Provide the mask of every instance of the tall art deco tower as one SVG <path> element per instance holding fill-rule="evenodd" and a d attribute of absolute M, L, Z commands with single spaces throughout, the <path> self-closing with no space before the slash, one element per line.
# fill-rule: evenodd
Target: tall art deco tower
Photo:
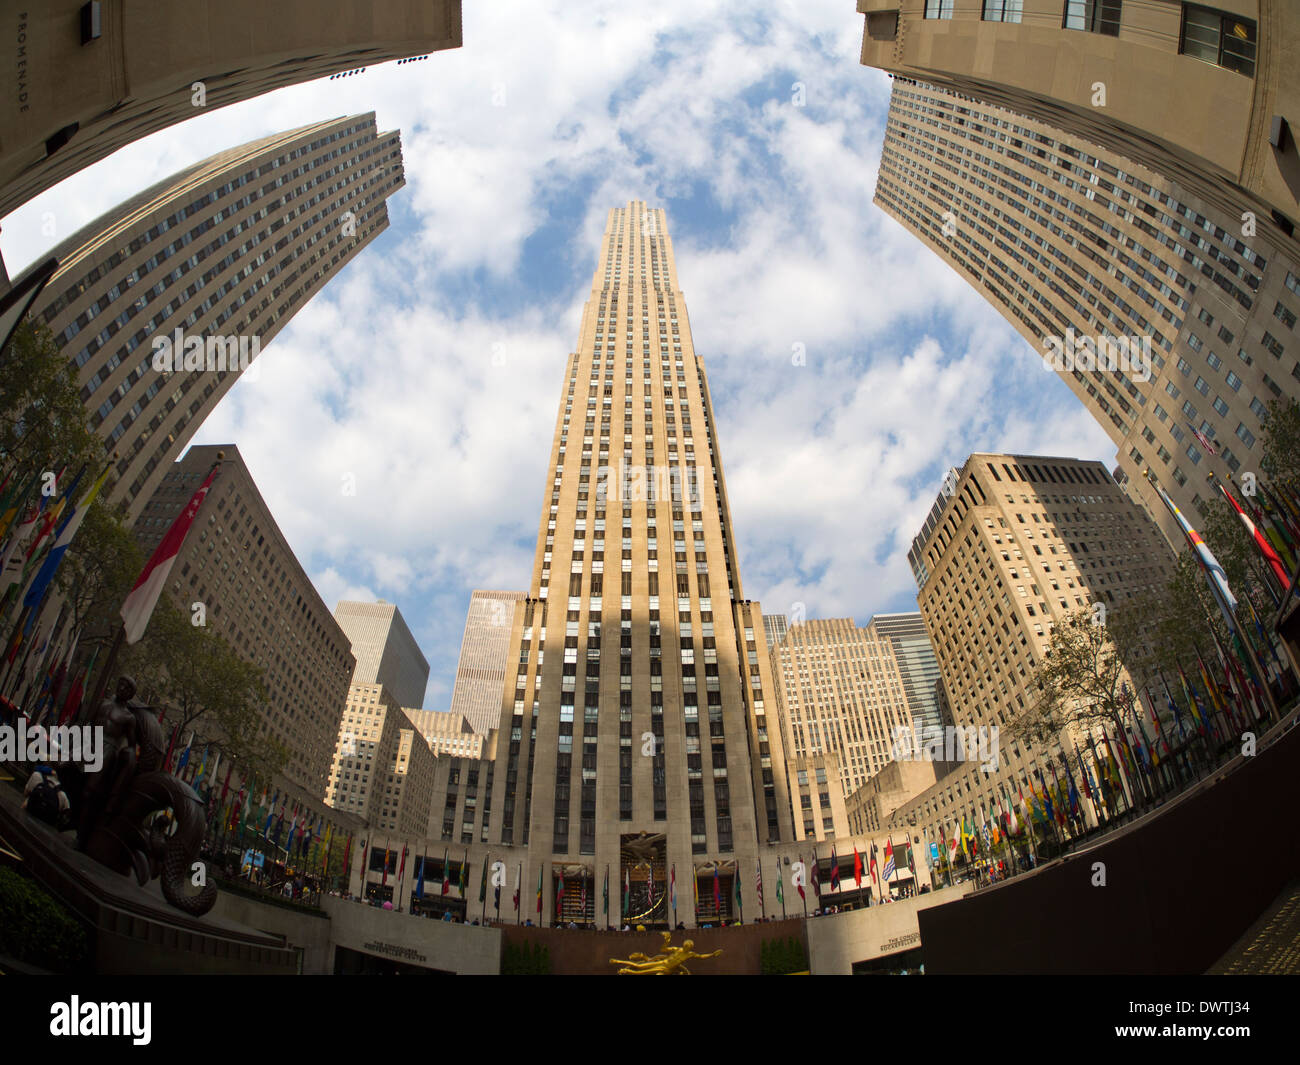
<path fill-rule="evenodd" d="M 791 838 L 789 805 L 763 621 L 758 604 L 744 600 L 704 364 L 694 352 L 663 211 L 635 202 L 610 212 L 576 351 L 566 364 L 529 595 L 515 606 L 492 801 L 495 840 L 528 850 L 528 867 L 542 884 L 548 920 L 576 914 L 587 886 L 599 914 L 603 880 L 609 875 L 611 916 L 618 916 L 625 883 L 630 885 L 630 917 L 658 923 L 672 918 L 668 878 L 675 873 L 678 919 L 692 920 L 694 875 L 705 911 L 712 905 L 716 873 L 723 914 L 731 913 L 739 875 L 745 914 L 757 913 L 756 862 L 768 842 Z"/>

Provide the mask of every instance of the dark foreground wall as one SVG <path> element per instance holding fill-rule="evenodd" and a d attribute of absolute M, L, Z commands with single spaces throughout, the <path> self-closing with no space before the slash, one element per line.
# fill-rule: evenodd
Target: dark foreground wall
<path fill-rule="evenodd" d="M 1300 728 L 1294 728 L 1252 758 L 1243 758 L 1181 799 L 1101 843 L 1023 877 L 918 915 L 926 973 L 1128 973 L 1197 974 L 1205 972 L 1252 924 L 1300 870 L 1300 845 L 1296 839 L 1296 783 L 1300 776 Z M 1093 864 L 1105 863 L 1106 887 L 1093 887 Z"/>

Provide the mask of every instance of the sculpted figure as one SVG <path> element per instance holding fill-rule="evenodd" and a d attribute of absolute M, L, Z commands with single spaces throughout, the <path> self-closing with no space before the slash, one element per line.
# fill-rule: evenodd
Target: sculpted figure
<path fill-rule="evenodd" d="M 141 886 L 157 876 L 165 898 L 174 906 L 197 917 L 207 912 L 216 901 L 216 886 L 207 883 L 197 894 L 189 894 L 186 889 L 206 831 L 203 805 L 191 787 L 160 768 L 164 755 L 162 729 L 151 708 L 135 701 L 136 686 L 130 677 L 120 677 L 114 696 L 103 700 L 91 713 L 89 724 L 103 729 L 104 761 L 99 773 L 86 774 L 79 804 L 78 847 L 97 861 L 119 873 L 133 872 Z"/>

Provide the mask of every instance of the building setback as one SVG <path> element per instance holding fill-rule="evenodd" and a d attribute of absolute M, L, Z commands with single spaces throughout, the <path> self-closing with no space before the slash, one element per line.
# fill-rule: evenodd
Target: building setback
<path fill-rule="evenodd" d="M 461 714 L 403 707 L 403 712 L 436 755 L 444 754 L 473 759 L 482 758 L 485 736 L 475 732 Z"/>
<path fill-rule="evenodd" d="M 1289 242 L 1295 255 L 1294 226 L 1298 211 L 1296 174 L 1300 164 L 1292 123 L 1300 111 L 1300 67 L 1290 59 L 1300 52 L 1300 24 L 1293 0 L 1217 0 L 1212 4 L 1126 0 L 858 0 L 857 10 L 865 15 L 861 63 L 1016 112 L 1144 165 L 1210 203 L 1238 229 L 1242 211 L 1251 210 L 1271 238 Z"/>
<path fill-rule="evenodd" d="M 451 701 L 451 712 L 463 717 L 475 732 L 482 735 L 501 725 L 502 698 L 505 685 L 515 604 L 525 599 L 525 593 L 475 590 L 472 594 L 466 621 Z"/>
<path fill-rule="evenodd" d="M 373 603 L 340 601 L 335 608 L 334 617 L 351 642 L 357 665 L 353 677 L 353 684 L 382 685 L 399 706 L 422 705 L 430 667 L 395 604 L 379 600 Z"/>
<path fill-rule="evenodd" d="M 401 727 L 408 724 L 395 700 L 381 684 L 353 683 L 348 687 L 346 707 L 338 729 L 325 796 L 326 805 L 361 818 L 369 825 L 382 828 L 391 822 L 393 814 L 392 775 L 401 741 Z"/>
<path fill-rule="evenodd" d="M 87 3 L 82 0 L 43 0 L 21 12 L 11 8 L 7 27 L 15 46 L 0 81 L 8 105 L 0 118 L 0 216 L 6 215 L 40 192 L 135 140 L 197 115 L 288 85 L 462 45 L 460 0 L 374 0 L 323 15 L 314 0 L 284 0 L 273 5 L 251 0 L 194 0 L 184 5 L 162 5 L 141 0 Z"/>
<path fill-rule="evenodd" d="M 1227 216 L 1144 166 L 1042 123 L 922 84 L 895 79 L 875 202 L 945 260 L 1009 321 L 1039 354 L 1043 368 L 1057 372 L 1117 445 L 1119 480 L 1177 546 L 1185 541 L 1143 474 L 1148 465 L 1182 511 L 1191 514 L 1215 493 L 1207 476 L 1258 470 L 1269 402 L 1300 398 L 1300 264 L 1259 238 L 1241 237 L 1240 215 Z"/>
<path fill-rule="evenodd" d="M 259 732 L 285 746 L 289 756 L 283 772 L 288 781 L 318 799 L 324 795 L 354 663 L 346 635 L 335 622 L 284 538 L 235 445 L 196 445 L 162 477 L 159 486 L 143 508 L 134 530 L 146 556 L 152 552 L 206 477 L 220 451 L 224 453 L 223 467 L 208 493 L 174 563 L 167 591 L 177 608 L 192 614 L 194 604 L 203 603 L 206 624 L 225 639 L 241 658 L 263 669 L 268 699 Z"/>
<path fill-rule="evenodd" d="M 386 198 L 404 184 L 399 133 L 377 131 L 373 113 L 326 121 L 258 140 L 211 157 L 138 194 L 68 238 L 51 253 L 62 264 L 32 308 L 31 317 L 49 327 L 60 350 L 77 367 L 77 381 L 91 426 L 119 456 L 107 497 L 125 503 L 133 520 L 161 477 L 250 362 L 308 300 L 388 226 Z M 163 361 L 178 337 L 200 339 L 203 356 L 191 349 L 183 367 Z"/>

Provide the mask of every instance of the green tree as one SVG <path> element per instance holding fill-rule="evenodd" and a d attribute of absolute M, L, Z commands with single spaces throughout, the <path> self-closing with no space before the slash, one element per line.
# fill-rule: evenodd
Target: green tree
<path fill-rule="evenodd" d="M 1300 405 L 1293 399 L 1272 401 L 1268 407 L 1268 415 L 1265 420 L 1261 464 L 1261 469 L 1267 478 L 1289 480 L 1300 477 Z"/>
<path fill-rule="evenodd" d="M 275 738 L 258 734 L 267 701 L 262 669 L 242 659 L 221 636 L 205 625 L 193 625 L 191 616 L 176 608 L 164 593 L 156 607 L 144 638 L 122 655 L 122 671 L 131 674 L 146 701 L 167 707 L 167 724 L 179 727 L 182 735 L 195 730 L 195 741 L 217 745 L 245 773 L 268 779 L 285 767 L 288 751 Z"/>
<path fill-rule="evenodd" d="M 1072 613 L 1053 627 L 1044 659 L 1031 678 L 1029 689 L 1037 697 L 1012 723 L 1013 735 L 1039 746 L 1047 747 L 1058 741 L 1064 731 L 1070 728 L 1090 729 L 1103 722 L 1118 728 L 1127 704 L 1122 689 L 1125 680 L 1123 666 L 1108 628 L 1092 610 L 1084 609 Z"/>
<path fill-rule="evenodd" d="M 0 483 L 8 476 L 25 477 L 36 471 L 76 470 L 84 463 L 98 475 L 104 454 L 104 442 L 91 431 L 76 381 L 76 368 L 58 347 L 45 325 L 26 321 L 20 324 L 0 359 Z"/>
<path fill-rule="evenodd" d="M 70 625 L 83 631 L 78 646 L 79 659 L 85 661 L 97 647 L 105 647 L 113 638 L 118 624 L 120 607 L 144 564 L 143 554 L 125 522 L 122 508 L 108 504 L 101 495 L 89 509 L 55 577 L 56 590 L 67 602 Z"/>

